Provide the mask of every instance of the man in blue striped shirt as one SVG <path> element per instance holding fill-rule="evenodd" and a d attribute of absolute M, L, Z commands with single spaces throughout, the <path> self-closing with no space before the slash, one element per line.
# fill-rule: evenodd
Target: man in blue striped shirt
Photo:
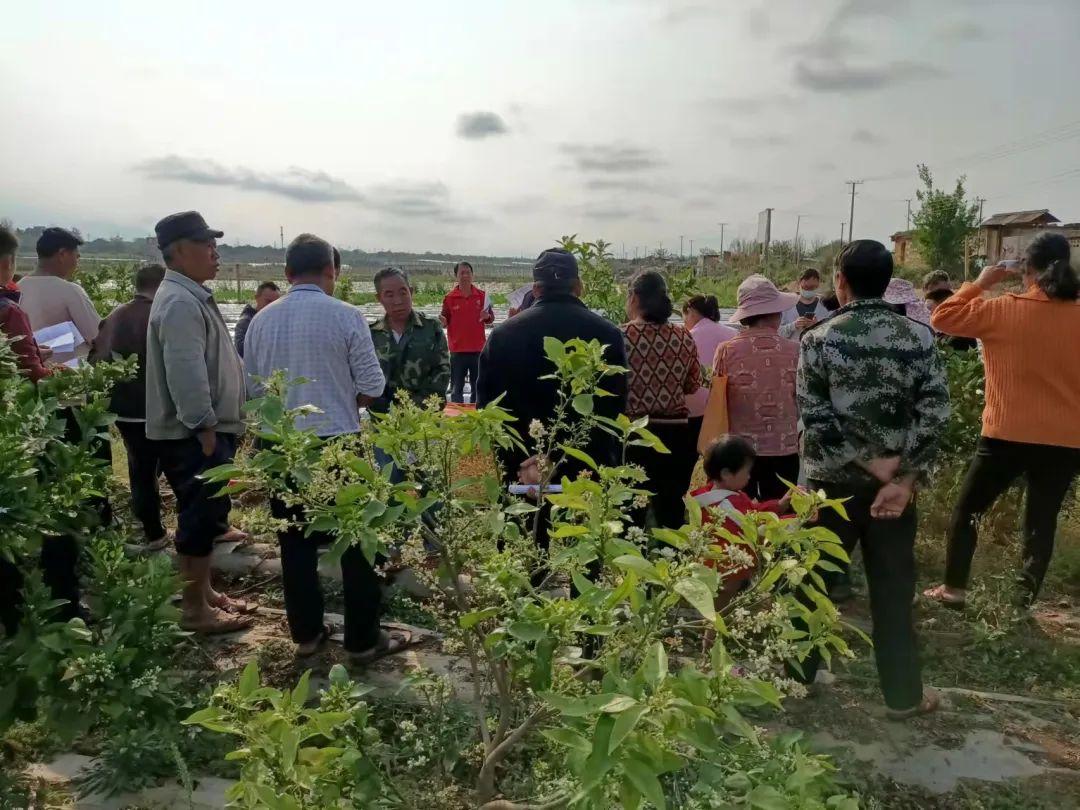
<path fill-rule="evenodd" d="M 286 274 L 291 286 L 288 294 L 258 312 L 252 320 L 245 339 L 245 359 L 251 397 L 262 395 L 262 381 L 281 368 L 290 379 L 303 378 L 309 381 L 289 388 L 287 405 L 290 409 L 311 403 L 320 411 L 299 417 L 298 426 L 326 438 L 360 432 L 359 410 L 384 392 L 385 380 L 374 348 L 368 324 L 357 308 L 332 296 L 338 274 L 331 244 L 311 234 L 300 234 L 286 251 Z M 318 576 L 318 546 L 330 539 L 317 533 L 306 537 L 302 508 L 287 506 L 281 499 L 270 501 L 273 517 L 289 520 L 289 528 L 278 533 L 287 619 L 298 656 L 307 656 L 322 648 L 330 634 L 324 622 L 324 604 Z M 346 651 L 364 656 L 386 651 L 395 643 L 379 628 L 380 580 L 358 546 L 352 546 L 342 557 Z"/>

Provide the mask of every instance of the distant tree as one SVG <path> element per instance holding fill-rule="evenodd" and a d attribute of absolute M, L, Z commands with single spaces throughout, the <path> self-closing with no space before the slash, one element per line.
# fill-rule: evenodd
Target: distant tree
<path fill-rule="evenodd" d="M 978 204 L 967 200 L 964 175 L 958 179 L 952 193 L 935 188 L 930 170 L 925 164 L 919 164 L 918 174 L 923 187 L 915 192 L 920 206 L 913 214 L 913 241 L 919 254 L 931 270 L 942 270 L 956 276 L 963 267 L 964 242 L 974 231 L 978 223 Z"/>

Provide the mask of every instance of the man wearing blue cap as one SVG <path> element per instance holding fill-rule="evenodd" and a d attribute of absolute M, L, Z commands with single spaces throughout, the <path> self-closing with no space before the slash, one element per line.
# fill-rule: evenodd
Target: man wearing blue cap
<path fill-rule="evenodd" d="M 243 367 L 207 282 L 217 276 L 219 259 L 215 240 L 224 234 L 209 227 L 199 212 L 189 211 L 166 216 L 154 227 L 167 271 L 151 306 L 146 355 L 146 437 L 155 443 L 161 467 L 176 496 L 178 517 L 175 537 L 181 577 L 184 583 L 181 626 L 187 630 L 206 634 L 228 632 L 250 626 L 253 607 L 213 590 L 210 580 L 210 558 L 215 538 L 227 524 L 231 501 L 226 497 L 216 497 L 218 488 L 199 479 L 202 472 L 232 461 L 238 436 L 244 432 L 242 410 L 246 392 Z"/>
<path fill-rule="evenodd" d="M 527 428 L 533 420 L 549 425 L 555 413 L 558 390 L 558 381 L 544 378 L 554 370 L 544 351 L 544 338 L 550 336 L 565 342 L 571 339 L 596 340 L 607 347 L 605 357 L 608 363 L 626 367 L 626 353 L 623 335 L 614 324 L 589 310 L 580 299 L 583 289 L 575 257 L 565 249 L 555 248 L 540 253 L 533 270 L 535 304 L 497 327 L 491 334 L 479 359 L 478 406 L 483 407 L 504 395 L 500 404 L 515 416 L 512 426 L 518 430 L 530 451 L 536 448 Z M 596 398 L 596 413 L 613 419 L 626 409 L 627 378 L 624 374 L 604 379 L 603 387 L 614 396 Z M 601 465 L 619 464 L 617 441 L 603 431 L 594 431 L 585 450 Z M 507 453 L 503 460 L 507 478 L 512 482 L 528 479 L 532 456 L 515 451 Z M 546 520 L 542 519 L 536 539 L 541 548 L 547 546 Z"/>

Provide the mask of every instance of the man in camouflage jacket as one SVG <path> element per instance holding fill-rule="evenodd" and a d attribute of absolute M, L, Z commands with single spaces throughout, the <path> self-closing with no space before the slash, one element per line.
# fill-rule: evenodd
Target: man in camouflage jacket
<path fill-rule="evenodd" d="M 384 394 L 368 406 L 372 412 L 386 412 L 399 390 L 407 391 L 414 403 L 421 404 L 433 395 L 445 401 L 450 377 L 450 363 L 446 337 L 439 322 L 413 309 L 410 286 L 405 272 L 397 268 L 387 268 L 378 272 L 375 278 L 376 294 L 387 313 L 371 327 L 372 338 L 387 384 Z"/>
<path fill-rule="evenodd" d="M 804 333 L 797 379 L 797 397 L 804 428 L 804 466 L 810 487 L 825 490 L 829 498 L 845 498 L 849 521 L 826 509 L 819 523 L 837 534 L 849 552 L 862 545 L 874 625 L 873 636 L 879 676 L 886 703 L 892 713 L 905 716 L 936 708 L 936 696 L 924 696 L 912 615 L 915 581 L 914 543 L 917 523 L 914 495 L 916 483 L 926 477 L 937 455 L 939 440 L 949 418 L 949 392 L 931 329 L 900 314 L 881 298 L 893 273 L 892 256 L 881 243 L 860 239 L 849 244 L 837 259 L 835 286 L 843 307 Z M 820 662 L 814 656 L 803 663 L 804 679 L 812 680 Z M 834 572 L 825 576 L 827 584 L 837 578 Z"/>

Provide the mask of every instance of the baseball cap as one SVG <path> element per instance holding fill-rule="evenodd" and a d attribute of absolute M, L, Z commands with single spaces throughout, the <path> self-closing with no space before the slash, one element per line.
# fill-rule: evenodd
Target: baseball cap
<path fill-rule="evenodd" d="M 222 231 L 211 229 L 198 211 L 188 211 L 172 214 L 165 217 L 154 226 L 159 249 L 163 250 L 169 245 L 181 239 L 207 240 L 211 238 L 219 238 L 224 235 Z"/>
<path fill-rule="evenodd" d="M 39 257 L 50 257 L 56 254 L 60 249 L 74 249 L 83 244 L 84 240 L 71 231 L 60 227 L 49 227 L 43 231 L 36 244 L 36 251 Z"/>
<path fill-rule="evenodd" d="M 580 277 L 577 262 L 573 254 L 562 248 L 554 248 L 543 251 L 538 257 L 533 268 L 533 281 L 548 284 L 564 284 Z"/>

